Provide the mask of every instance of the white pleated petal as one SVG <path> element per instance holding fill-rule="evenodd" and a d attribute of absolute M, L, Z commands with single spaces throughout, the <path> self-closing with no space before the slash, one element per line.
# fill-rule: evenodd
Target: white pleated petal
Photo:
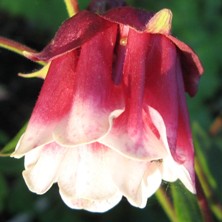
<path fill-rule="evenodd" d="M 87 146 L 82 146 L 75 148 L 69 150 L 63 163 L 59 173 L 58 184 L 60 189 L 60 193 L 64 201 L 69 207 L 77 209 L 84 209 L 95 212 L 103 212 L 108 210 L 117 204 L 121 199 L 122 195 L 117 188 L 113 182 L 111 177 L 107 169 L 107 158 L 106 152 L 110 152 L 105 148 L 95 146 L 94 148 L 92 144 Z"/>
<path fill-rule="evenodd" d="M 162 179 L 171 182 L 180 179 L 191 192 L 194 192 L 193 185 L 188 173 L 183 165 L 176 163 L 170 155 L 162 160 L 147 161 L 130 158 L 119 153 L 101 144 L 97 143 L 75 147 L 63 147 L 55 143 L 53 143 L 34 149 L 26 154 L 25 159 L 25 168 L 23 175 L 30 190 L 38 194 L 43 194 L 51 187 L 53 183 L 58 183 L 60 194 L 63 200 L 70 208 L 79 209 L 83 209 L 94 212 L 104 212 L 112 208 L 121 200 L 124 195 L 130 203 L 134 206 L 142 208 L 146 206 L 147 199 L 157 191 L 161 184 Z"/>
<path fill-rule="evenodd" d="M 114 183 L 122 194 L 124 196 L 129 200 L 127 201 L 134 203 L 133 205 L 140 207 L 142 204 L 143 200 L 143 194 L 141 188 L 141 184 L 143 179 L 144 173 L 146 170 L 146 162 L 144 161 L 140 161 L 132 159 L 131 159 L 120 154 L 115 151 L 110 150 L 109 154 L 107 156 L 107 167 Z"/>
<path fill-rule="evenodd" d="M 23 176 L 27 185 L 31 191 L 36 193 L 38 194 L 42 194 L 46 192 L 52 185 L 56 181 L 58 174 L 60 165 L 63 161 L 65 153 L 67 150 L 62 148 L 55 143 L 52 143 L 47 145 L 34 149 L 25 155 L 25 169 L 23 172 Z"/>

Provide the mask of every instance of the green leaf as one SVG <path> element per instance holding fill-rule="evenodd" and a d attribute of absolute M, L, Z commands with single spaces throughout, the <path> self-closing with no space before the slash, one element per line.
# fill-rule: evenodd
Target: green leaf
<path fill-rule="evenodd" d="M 171 187 L 172 196 L 175 210 L 176 211 L 177 219 L 180 222 L 203 222 L 200 210 L 198 206 L 197 199 L 195 195 L 191 193 L 187 190 L 185 188 L 182 184 L 181 182 L 177 182 L 170 185 Z"/>
<path fill-rule="evenodd" d="M 0 156 L 8 156 L 13 152 L 15 148 L 17 143 L 21 136 L 24 132 L 27 126 L 27 124 L 25 124 L 16 135 L 7 145 L 0 150 Z"/>

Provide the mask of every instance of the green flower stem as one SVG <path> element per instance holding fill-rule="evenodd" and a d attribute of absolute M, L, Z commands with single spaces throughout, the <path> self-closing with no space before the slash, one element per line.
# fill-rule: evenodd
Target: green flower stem
<path fill-rule="evenodd" d="M 167 215 L 169 219 L 173 222 L 177 222 L 177 219 L 175 211 L 171 202 L 162 187 L 160 187 L 156 193 L 157 194 L 155 194 L 157 198 L 163 209 Z"/>
<path fill-rule="evenodd" d="M 215 216 L 220 220 L 222 220 L 222 207 L 221 202 L 220 204 L 214 194 L 213 190 L 212 190 L 210 185 L 205 174 L 204 173 L 202 169 L 202 167 L 198 158 L 198 155 L 195 160 L 195 170 L 199 179 L 200 186 L 201 186 L 208 202 L 211 209 Z"/>

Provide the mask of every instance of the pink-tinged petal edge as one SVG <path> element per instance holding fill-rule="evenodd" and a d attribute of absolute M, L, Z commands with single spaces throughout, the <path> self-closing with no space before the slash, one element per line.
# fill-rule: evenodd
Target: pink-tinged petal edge
<path fill-rule="evenodd" d="M 121 86 L 114 85 L 112 79 L 112 59 L 116 38 L 116 27 L 112 26 L 105 32 L 97 35 L 82 46 L 77 67 L 76 69 L 77 75 L 75 81 L 75 91 L 73 99 L 73 105 L 70 111 L 62 121 L 58 123 L 53 133 L 53 137 L 56 142 L 64 146 L 70 146 L 72 147 L 77 145 L 91 143 L 95 141 L 106 134 L 109 129 L 109 117 L 110 113 L 123 107 L 122 91 Z"/>
<path fill-rule="evenodd" d="M 125 98 L 126 106 L 124 112 L 122 113 L 116 118 L 110 121 L 112 126 L 110 132 L 106 134 L 106 136 L 100 139 L 99 142 L 128 156 L 132 156 L 134 158 L 149 160 L 160 159 L 164 157 L 165 150 L 160 139 L 161 135 L 155 127 L 149 114 L 149 110 L 145 108 L 144 109 L 143 98 L 145 87 L 144 83 L 146 76 L 145 70 L 146 64 L 147 44 L 149 41 L 149 35 L 139 33 L 133 30 L 130 30 L 128 38 L 128 42 L 126 52 L 125 64 L 123 70 L 123 76 L 125 88 Z M 138 38 L 141 41 L 137 41 Z"/>

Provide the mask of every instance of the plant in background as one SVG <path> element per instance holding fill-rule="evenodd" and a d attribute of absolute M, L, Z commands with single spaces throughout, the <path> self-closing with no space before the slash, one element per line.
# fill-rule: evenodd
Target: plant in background
<path fill-rule="evenodd" d="M 93 1 L 87 10 L 79 11 L 77 2 L 73 0 L 65 0 L 66 5 L 71 18 L 63 23 L 52 40 L 40 53 L 5 38 L 0 37 L 0 46 L 11 49 L 44 66 L 40 71 L 27 75 L 31 77 L 36 76 L 45 79 L 38 99 L 26 129 L 11 156 L 17 158 L 25 157 L 25 169 L 23 173 L 24 178 L 30 190 L 38 194 L 44 194 L 54 183 L 58 183 L 60 195 L 64 201 L 69 207 L 97 212 L 104 212 L 115 206 L 124 195 L 132 205 L 139 207 L 145 207 L 148 198 L 158 190 L 162 180 L 173 182 L 179 179 L 189 191 L 195 193 L 194 151 L 187 108 L 185 98 L 185 92 L 192 96 L 196 95 L 199 79 L 203 72 L 202 66 L 196 54 L 188 46 L 171 35 L 171 26 L 172 14 L 170 10 L 164 9 L 154 13 L 129 7 L 120 1 Z"/>

